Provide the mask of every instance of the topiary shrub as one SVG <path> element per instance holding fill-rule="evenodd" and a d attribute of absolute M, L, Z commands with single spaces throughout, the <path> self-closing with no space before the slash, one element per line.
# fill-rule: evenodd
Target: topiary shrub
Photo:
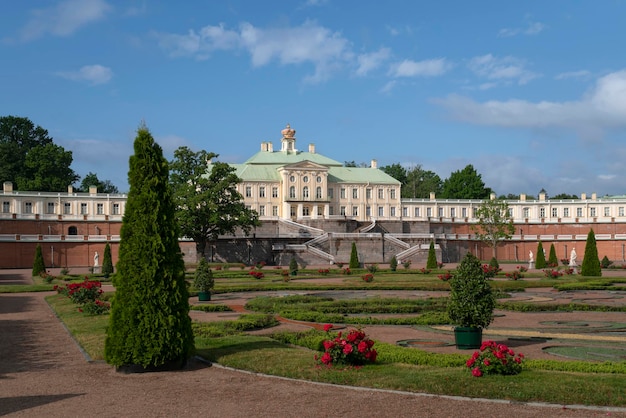
<path fill-rule="evenodd" d="M 33 263 L 32 274 L 33 277 L 38 276 L 42 273 L 46 273 L 46 269 L 43 257 L 41 245 L 37 244 L 35 252 L 35 255 Z"/>
<path fill-rule="evenodd" d="M 535 267 L 538 269 L 542 269 L 547 267 L 546 259 L 545 258 L 545 254 L 541 241 L 538 242 L 538 243 L 536 255 Z"/>
<path fill-rule="evenodd" d="M 558 260 L 554 244 L 551 244 L 548 261 L 548 266 L 551 267 L 557 267 L 558 265 Z"/>
<path fill-rule="evenodd" d="M 103 259 L 102 272 L 104 276 L 104 277 L 108 278 L 114 271 L 113 263 L 112 262 L 111 249 L 109 243 L 107 242 L 105 246 Z"/>
<path fill-rule="evenodd" d="M 202 257 L 198 265 L 194 274 L 194 279 L 193 284 L 195 289 L 199 292 L 210 293 L 214 286 L 214 280 L 211 269 L 209 265 L 204 257 Z"/>
<path fill-rule="evenodd" d="M 360 267 L 360 265 L 356 244 L 354 241 L 352 244 L 349 266 L 350 269 L 355 269 Z"/>
<path fill-rule="evenodd" d="M 182 368 L 194 349 L 194 340 L 189 313 L 189 296 L 185 280 L 185 267 L 178 241 L 180 234 L 174 215 L 176 210 L 169 183 L 169 167 L 160 147 L 145 126 L 140 126 L 134 144 L 134 155 L 130 156 L 128 178 L 130 187 L 120 234 L 119 259 L 113 281 L 116 291 L 113 299 L 105 343 L 105 360 L 116 367 L 118 371 L 130 372 L 155 371 Z"/>
<path fill-rule="evenodd" d="M 601 268 L 609 268 L 613 263 L 613 262 L 609 260 L 607 256 L 604 256 L 600 264 L 601 264 Z"/>
<path fill-rule="evenodd" d="M 429 269 L 435 269 L 438 267 L 434 243 L 432 240 L 430 243 L 427 261 L 426 268 Z"/>
<path fill-rule="evenodd" d="M 449 317 L 457 326 L 464 327 L 486 328 L 492 322 L 496 301 L 491 288 L 486 278 L 481 264 L 479 259 L 468 252 L 459 265 L 453 277 L 449 280 L 450 286 L 450 294 L 447 307 L 447 312 Z"/>
<path fill-rule="evenodd" d="M 493 268 L 494 269 L 499 271 L 500 267 L 499 268 L 499 264 L 496 258 L 494 257 L 492 257 L 489 262 L 489 266 Z"/>
<path fill-rule="evenodd" d="M 295 257 L 293 257 L 290 259 L 289 268 L 289 274 L 293 276 L 296 276 L 298 272 L 298 265 L 297 261 Z"/>
<path fill-rule="evenodd" d="M 390 261 L 390 269 L 395 272 L 397 270 L 398 262 L 396 256 L 394 255 Z"/>
<path fill-rule="evenodd" d="M 591 229 L 588 234 L 586 242 L 585 250 L 581 271 L 582 276 L 602 276 L 600 261 L 598 255 L 594 231 Z"/>

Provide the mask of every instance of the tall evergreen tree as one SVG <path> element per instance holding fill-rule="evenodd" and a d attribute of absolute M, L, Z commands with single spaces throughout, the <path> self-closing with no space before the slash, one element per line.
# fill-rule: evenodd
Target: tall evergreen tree
<path fill-rule="evenodd" d="M 189 297 L 184 278 L 185 268 L 178 242 L 179 232 L 175 217 L 175 207 L 168 182 L 169 170 L 161 149 L 145 126 L 140 126 L 134 144 L 134 155 L 130 156 L 129 183 L 130 188 L 122 225 L 117 272 L 112 281 L 117 291 L 113 299 L 105 346 L 105 358 L 107 362 L 123 369 L 138 367 L 147 370 L 159 370 L 183 366 L 193 350 L 193 336 L 189 314 Z"/>
<path fill-rule="evenodd" d="M 438 267 L 434 243 L 435 242 L 431 241 L 430 244 L 428 255 L 426 268 L 429 269 L 434 269 Z"/>
<path fill-rule="evenodd" d="M 114 269 L 112 261 L 111 249 L 109 243 L 107 242 L 105 246 L 103 260 L 102 269 L 102 273 L 103 273 L 105 277 L 109 277 L 114 271 Z"/>
<path fill-rule="evenodd" d="M 586 242 L 585 250 L 581 271 L 582 276 L 602 276 L 601 266 L 598 254 L 594 231 L 591 229 L 588 234 Z"/>
<path fill-rule="evenodd" d="M 558 260 L 555 247 L 554 244 L 551 244 L 549 255 L 548 264 L 553 267 L 559 266 L 558 265 Z"/>
<path fill-rule="evenodd" d="M 41 272 L 45 272 L 46 270 L 45 263 L 43 258 L 42 249 L 40 244 L 37 244 L 33 265 L 32 274 L 33 277 L 38 276 Z"/>
<path fill-rule="evenodd" d="M 541 269 L 546 268 L 547 264 L 545 256 L 545 253 L 541 241 L 538 242 L 536 257 L 536 260 L 535 265 L 537 269 Z"/>
<path fill-rule="evenodd" d="M 354 241 L 351 248 L 351 253 L 349 265 L 349 268 L 353 269 L 361 267 L 360 266 L 356 244 Z"/>

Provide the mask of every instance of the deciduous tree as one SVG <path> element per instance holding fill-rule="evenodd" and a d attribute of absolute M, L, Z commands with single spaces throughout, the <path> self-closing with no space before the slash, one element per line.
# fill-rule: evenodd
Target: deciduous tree
<path fill-rule="evenodd" d="M 170 164 L 170 182 L 174 195 L 174 200 L 176 204 L 176 218 L 182 235 L 191 239 L 196 243 L 197 260 L 203 257 L 208 243 L 225 234 L 234 234 L 238 228 L 248 234 L 253 227 L 259 225 L 258 214 L 253 210 L 248 209 L 244 204 L 242 195 L 237 191 L 237 185 L 242 181 L 237 176 L 233 167 L 225 163 L 219 162 L 208 163 L 218 155 L 204 151 L 194 152 L 187 147 L 179 147 L 174 154 L 174 159 Z"/>
<path fill-rule="evenodd" d="M 445 199 L 485 199 L 489 197 L 492 190 L 486 187 L 481 177 L 471 164 L 466 166 L 463 170 L 452 172 L 449 178 L 444 180 L 442 190 L 441 197 Z"/>
<path fill-rule="evenodd" d="M 513 220 L 509 212 L 509 207 L 506 201 L 498 199 L 486 199 L 476 211 L 477 224 L 471 224 L 471 229 L 475 232 L 477 238 L 487 244 L 492 250 L 492 256 L 497 259 L 497 245 L 503 240 L 511 239 L 515 229 L 513 224 Z"/>

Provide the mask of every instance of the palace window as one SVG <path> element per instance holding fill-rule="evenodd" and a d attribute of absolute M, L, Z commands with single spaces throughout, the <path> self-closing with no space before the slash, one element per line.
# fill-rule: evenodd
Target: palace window
<path fill-rule="evenodd" d="M 316 189 L 316 199 L 321 199 L 322 197 L 322 188 L 318 186 Z"/>
<path fill-rule="evenodd" d="M 10 211 L 10 202 L 6 201 L 4 201 L 3 204 L 3 213 L 9 213 Z"/>
<path fill-rule="evenodd" d="M 450 217 L 452 218 L 456 217 L 456 208 L 450 208 Z"/>
<path fill-rule="evenodd" d="M 357 188 L 353 188 L 352 191 L 352 198 L 354 199 L 358 199 L 358 190 Z"/>
<path fill-rule="evenodd" d="M 68 229 L 68 235 L 78 235 L 77 227 L 75 226 L 70 226 Z"/>
<path fill-rule="evenodd" d="M 289 191 L 289 196 L 292 200 L 293 199 L 296 197 L 295 186 L 290 186 Z"/>
<path fill-rule="evenodd" d="M 346 214 L 346 208 L 345 206 L 341 206 L 340 209 L 340 215 L 345 216 Z"/>
<path fill-rule="evenodd" d="M 467 209 L 468 208 L 464 207 L 462 209 L 462 217 L 465 217 L 463 218 L 467 217 Z"/>
<path fill-rule="evenodd" d="M 99 215 L 103 215 L 104 213 L 104 208 L 102 203 L 98 203 L 96 206 L 96 213 Z"/>
<path fill-rule="evenodd" d="M 112 214 L 115 215 L 120 215 L 120 205 L 118 203 L 114 203 L 112 207 Z"/>
<path fill-rule="evenodd" d="M 569 216 L 569 208 L 563 208 L 563 217 L 568 218 Z"/>
<path fill-rule="evenodd" d="M 24 209 L 24 213 L 28 214 L 32 214 L 33 212 L 33 206 L 32 202 L 25 202 Z"/>
<path fill-rule="evenodd" d="M 334 196 L 334 189 L 332 188 L 328 188 L 327 193 L 329 199 L 332 199 Z"/>
<path fill-rule="evenodd" d="M 590 215 L 591 217 L 595 217 L 597 216 L 596 213 L 596 209 L 597 208 L 593 207 L 591 208 L 590 209 Z"/>
<path fill-rule="evenodd" d="M 523 218 L 527 218 L 531 217 L 529 215 L 530 212 L 529 208 L 525 207 L 525 209 L 524 207 L 522 211 L 523 215 Z"/>
<path fill-rule="evenodd" d="M 396 191 L 395 189 L 391 189 L 390 192 L 390 199 L 395 199 L 396 197 Z"/>
<path fill-rule="evenodd" d="M 408 208 L 406 207 L 402 207 L 402 212 L 404 217 L 408 217 Z"/>
<path fill-rule="evenodd" d="M 427 208 L 427 216 L 428 218 L 432 217 L 432 208 L 428 207 L 430 208 Z"/>
<path fill-rule="evenodd" d="M 395 207 L 391 207 L 390 210 L 390 215 L 391 217 L 395 217 L 396 215 L 396 209 Z"/>
<path fill-rule="evenodd" d="M 415 207 L 414 212 L 414 216 L 416 217 L 420 217 L 420 209 L 419 207 Z"/>
<path fill-rule="evenodd" d="M 54 214 L 55 205 L 54 202 L 48 202 L 47 205 L 47 214 Z"/>
<path fill-rule="evenodd" d="M 551 216 L 554 217 L 558 217 L 558 208 L 552 208 L 551 211 Z"/>
<path fill-rule="evenodd" d="M 306 207 L 303 207 L 303 216 L 309 216 L 310 214 L 310 210 L 308 206 L 304 206 Z"/>
<path fill-rule="evenodd" d="M 371 208 L 370 206 L 366 206 L 366 216 L 369 217 L 371 216 Z"/>
<path fill-rule="evenodd" d="M 384 197 L 384 189 L 378 189 L 378 199 L 383 199 Z"/>
<path fill-rule="evenodd" d="M 367 190 L 366 188 L 366 199 L 371 199 L 372 197 L 372 191 L 369 187 Z"/>
<path fill-rule="evenodd" d="M 308 183 L 309 180 L 308 176 L 304 176 L 303 179 L 303 181 L 304 183 Z"/>
<path fill-rule="evenodd" d="M 618 207 L 618 216 L 623 217 L 624 215 L 624 207 Z"/>
<path fill-rule="evenodd" d="M 357 217 L 358 215 L 358 208 L 357 206 L 353 206 L 352 209 L 352 216 Z"/>
<path fill-rule="evenodd" d="M 252 190 L 251 186 L 246 186 L 245 189 L 245 197 L 251 197 L 252 195 Z"/>
<path fill-rule="evenodd" d="M 316 180 L 318 184 L 319 183 L 322 183 L 322 178 L 321 176 L 317 176 Z"/>
<path fill-rule="evenodd" d="M 609 217 L 610 215 L 610 207 L 604 207 L 604 215 L 605 217 Z"/>
<path fill-rule="evenodd" d="M 346 190 L 345 188 L 341 188 L 340 191 L 340 199 L 345 199 L 346 197 Z"/>
<path fill-rule="evenodd" d="M 65 202 L 63 208 L 63 214 L 71 214 L 71 203 L 67 202 Z"/>
<path fill-rule="evenodd" d="M 541 207 L 539 211 L 539 214 L 540 218 L 545 218 L 545 208 L 543 207 Z"/>
<path fill-rule="evenodd" d="M 264 198 L 265 196 L 265 188 L 264 186 L 260 186 L 259 189 L 259 196 L 260 198 Z"/>
<path fill-rule="evenodd" d="M 303 189 L 303 197 L 304 199 L 308 199 L 309 197 L 309 187 L 307 186 L 306 185 Z"/>
<path fill-rule="evenodd" d="M 296 217 L 297 213 L 296 215 L 296 210 L 297 208 L 293 206 L 291 206 L 290 209 L 290 216 L 292 217 Z"/>
<path fill-rule="evenodd" d="M 82 215 L 86 215 L 88 213 L 87 208 L 87 203 L 81 203 L 80 206 L 80 212 Z"/>
<path fill-rule="evenodd" d="M 444 215 L 444 209 L 443 207 L 439 207 L 438 210 L 438 215 L 439 217 L 443 217 Z"/>
<path fill-rule="evenodd" d="M 384 207 L 380 206 L 379 208 L 378 206 L 378 215 L 379 217 L 383 217 L 384 215 Z"/>
<path fill-rule="evenodd" d="M 273 198 L 277 198 L 278 196 L 278 187 L 272 187 L 272 196 Z"/>
<path fill-rule="evenodd" d="M 583 208 L 579 207 L 577 208 L 576 209 L 576 217 L 582 217 L 583 215 Z"/>
<path fill-rule="evenodd" d="M 265 206 L 263 205 L 262 204 L 259 208 L 259 216 L 265 216 Z"/>
<path fill-rule="evenodd" d="M 329 206 L 329 215 L 334 215 L 334 208 L 333 206 Z"/>
<path fill-rule="evenodd" d="M 278 206 L 272 206 L 272 216 L 278 216 Z"/>

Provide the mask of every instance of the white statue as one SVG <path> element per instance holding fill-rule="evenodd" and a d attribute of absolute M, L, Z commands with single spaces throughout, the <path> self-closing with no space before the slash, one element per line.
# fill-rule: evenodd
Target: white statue
<path fill-rule="evenodd" d="M 95 252 L 94 257 L 93 264 L 94 262 L 94 267 L 98 267 L 99 265 L 99 256 L 98 252 Z"/>
<path fill-rule="evenodd" d="M 534 256 L 532 251 L 529 251 L 529 263 L 533 263 L 534 261 Z"/>
<path fill-rule="evenodd" d="M 569 265 L 570 267 L 574 267 L 577 266 L 576 262 L 577 256 L 575 249 L 576 248 L 573 248 L 570 255 Z"/>

